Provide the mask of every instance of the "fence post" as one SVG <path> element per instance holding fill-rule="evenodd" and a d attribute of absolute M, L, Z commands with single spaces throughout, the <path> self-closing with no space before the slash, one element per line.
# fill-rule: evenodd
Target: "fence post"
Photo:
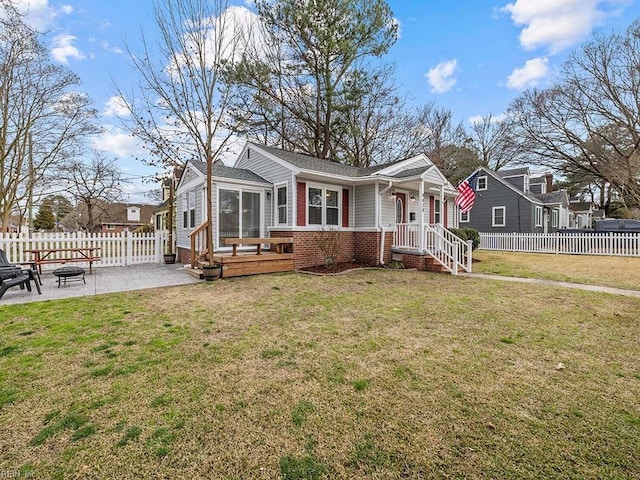
<path fill-rule="evenodd" d="M 472 259 L 473 245 L 473 241 L 468 239 L 467 244 L 467 267 L 466 269 L 468 273 L 471 273 L 472 269 Z"/>

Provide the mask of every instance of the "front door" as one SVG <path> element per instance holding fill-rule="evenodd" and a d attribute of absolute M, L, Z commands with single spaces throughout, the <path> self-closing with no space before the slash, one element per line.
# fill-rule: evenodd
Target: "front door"
<path fill-rule="evenodd" d="M 219 193 L 218 209 L 219 243 L 220 247 L 224 247 L 223 239 L 227 238 L 260 238 L 261 228 L 261 193 L 257 192 L 242 190 L 226 189 L 220 188 Z"/>

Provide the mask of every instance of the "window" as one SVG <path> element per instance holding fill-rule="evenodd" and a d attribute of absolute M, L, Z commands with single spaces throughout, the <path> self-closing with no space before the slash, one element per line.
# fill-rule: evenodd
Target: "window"
<path fill-rule="evenodd" d="M 492 227 L 505 227 L 505 217 L 506 207 L 493 207 L 492 212 Z"/>
<path fill-rule="evenodd" d="M 287 224 L 287 186 L 277 188 L 277 224 Z"/>
<path fill-rule="evenodd" d="M 542 227 L 543 225 L 543 208 L 536 205 L 535 210 L 535 226 L 538 227 Z"/>
<path fill-rule="evenodd" d="M 552 211 L 552 228 L 556 228 L 558 227 L 559 219 L 559 211 L 555 209 L 553 210 Z"/>
<path fill-rule="evenodd" d="M 195 228 L 195 210 L 196 198 L 196 194 L 195 190 L 190 190 L 188 193 L 188 197 L 189 219 L 189 228 Z"/>
<path fill-rule="evenodd" d="M 308 225 L 322 225 L 322 189 L 309 187 L 308 192 Z"/>
<path fill-rule="evenodd" d="M 326 224 L 328 225 L 339 226 L 339 192 L 334 190 L 326 190 Z"/>
<path fill-rule="evenodd" d="M 469 211 L 465 212 L 461 212 L 460 215 L 460 221 L 461 223 L 465 223 L 469 222 Z"/>
<path fill-rule="evenodd" d="M 191 228 L 195 228 L 195 190 L 189 190 L 185 195 L 184 209 L 182 213 L 182 228 L 186 229 Z"/>
<path fill-rule="evenodd" d="M 396 224 L 400 224 L 403 223 L 403 203 L 402 198 L 397 197 L 396 202 Z"/>
<path fill-rule="evenodd" d="M 257 192 L 241 190 L 220 189 L 218 196 L 218 221 L 219 229 L 218 234 L 221 246 L 224 238 L 255 238 L 261 236 L 261 194 Z"/>
<path fill-rule="evenodd" d="M 483 190 L 487 190 L 487 176 L 481 176 L 479 177 L 478 178 L 477 189 L 478 191 Z"/>
<path fill-rule="evenodd" d="M 434 199 L 434 213 L 433 217 L 434 219 L 434 223 L 437 224 L 441 223 L 441 218 L 440 212 L 441 214 L 440 203 L 440 199 Z"/>
<path fill-rule="evenodd" d="M 308 189 L 308 204 L 307 208 L 308 212 L 308 225 L 324 225 L 339 226 L 340 214 L 340 199 L 339 190 L 331 188 L 310 186 Z"/>
<path fill-rule="evenodd" d="M 115 225 L 113 224 L 107 224 L 106 227 L 107 230 L 113 230 L 115 229 Z"/>

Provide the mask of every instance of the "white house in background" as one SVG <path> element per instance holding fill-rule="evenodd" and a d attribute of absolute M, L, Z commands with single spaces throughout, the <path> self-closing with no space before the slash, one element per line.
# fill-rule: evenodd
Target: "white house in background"
<path fill-rule="evenodd" d="M 292 237 L 295 269 L 323 264 L 324 260 L 316 241 L 319 231 L 335 230 L 340 238 L 339 262 L 355 261 L 371 265 L 389 262 L 393 257 L 403 260 L 406 266 L 423 267 L 436 234 L 444 235 L 442 227 L 457 227 L 459 214 L 453 202 L 457 192 L 427 156 L 420 155 L 390 164 L 359 168 L 248 142 L 232 167 L 219 164 L 213 164 L 213 236 L 216 253 L 232 249 L 224 244 L 224 238 Z M 206 164 L 198 161 L 188 161 L 178 183 L 176 194 L 178 260 L 187 264 L 195 253 L 191 251 L 190 234 L 206 220 Z"/>

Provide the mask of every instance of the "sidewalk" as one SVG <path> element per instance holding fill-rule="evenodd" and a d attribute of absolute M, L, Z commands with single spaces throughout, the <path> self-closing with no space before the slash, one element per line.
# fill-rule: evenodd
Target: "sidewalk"
<path fill-rule="evenodd" d="M 182 264 L 142 264 L 124 267 L 94 267 L 92 275 L 85 275 L 86 284 L 76 278 L 59 288 L 57 278 L 49 271 L 44 271 L 42 275 L 42 295 L 38 294 L 34 287 L 32 292 L 15 287 L 8 290 L 0 300 L 0 309 L 3 305 L 16 304 L 66 298 L 96 295 L 109 293 L 181 285 L 203 282 L 191 276 Z"/>
<path fill-rule="evenodd" d="M 473 278 L 481 278 L 493 280 L 524 283 L 552 286 L 575 289 L 596 292 L 640 298 L 640 291 L 621 289 L 603 286 L 590 285 L 566 282 L 529 278 L 503 276 L 486 274 L 466 273 L 461 273 L 458 275 Z"/>

